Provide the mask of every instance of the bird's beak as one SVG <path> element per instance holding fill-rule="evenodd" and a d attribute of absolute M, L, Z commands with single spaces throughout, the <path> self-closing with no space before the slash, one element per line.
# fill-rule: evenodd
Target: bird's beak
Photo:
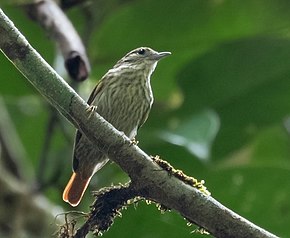
<path fill-rule="evenodd" d="M 171 52 L 155 52 L 157 53 L 151 56 L 153 56 L 152 59 L 158 61 L 163 58 L 167 56 L 171 55 Z"/>

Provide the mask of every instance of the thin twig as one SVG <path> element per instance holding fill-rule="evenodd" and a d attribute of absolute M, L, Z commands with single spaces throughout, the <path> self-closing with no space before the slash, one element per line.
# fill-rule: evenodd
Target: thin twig
<path fill-rule="evenodd" d="M 50 105 L 48 105 L 50 114 L 49 115 L 48 122 L 46 128 L 45 135 L 40 155 L 36 178 L 36 191 L 40 191 L 56 183 L 59 179 L 62 172 L 62 162 L 64 161 L 59 160 L 55 161 L 56 163 L 53 170 L 53 175 L 52 173 L 48 179 L 45 176 L 47 168 L 47 164 L 49 161 L 49 157 L 50 153 L 48 152 L 52 149 L 51 144 L 53 140 L 53 137 L 57 128 L 60 128 L 62 134 L 68 144 L 72 145 L 72 137 L 70 133 L 70 136 L 64 125 L 64 121 L 59 117 L 59 113 Z"/>
<path fill-rule="evenodd" d="M 24 165 L 25 155 L 25 151 L 14 126 L 11 118 L 6 108 L 6 106 L 2 97 L 0 97 L 0 146 L 2 149 L 2 156 L 3 162 L 2 166 L 3 166 L 12 174 L 19 179 L 23 180 L 24 178 L 23 170 L 28 165 Z"/>
<path fill-rule="evenodd" d="M 44 176 L 47 163 L 48 156 L 51 145 L 52 139 L 57 122 L 58 122 L 57 113 L 49 104 L 50 111 L 50 115 L 46 129 L 45 136 L 40 156 L 39 161 L 36 178 L 37 179 L 37 183 L 40 188 L 41 190 L 41 188 L 45 182 L 44 181 Z"/>

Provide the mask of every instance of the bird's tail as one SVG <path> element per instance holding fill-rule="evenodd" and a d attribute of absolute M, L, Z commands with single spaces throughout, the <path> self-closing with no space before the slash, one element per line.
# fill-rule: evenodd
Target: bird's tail
<path fill-rule="evenodd" d="M 64 201 L 69 203 L 72 206 L 77 206 L 80 202 L 85 191 L 90 181 L 92 176 L 86 179 L 83 179 L 79 173 L 73 172 L 73 173 L 69 181 L 64 190 L 63 195 L 63 199 Z"/>

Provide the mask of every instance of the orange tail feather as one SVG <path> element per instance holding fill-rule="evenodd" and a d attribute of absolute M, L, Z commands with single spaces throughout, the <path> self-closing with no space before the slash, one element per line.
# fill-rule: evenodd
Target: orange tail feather
<path fill-rule="evenodd" d="M 80 174 L 73 172 L 73 173 L 69 181 L 64 190 L 63 195 L 63 199 L 64 201 L 69 203 L 72 206 L 77 206 L 80 202 L 85 191 L 91 179 L 91 177 L 84 179 L 81 178 Z"/>

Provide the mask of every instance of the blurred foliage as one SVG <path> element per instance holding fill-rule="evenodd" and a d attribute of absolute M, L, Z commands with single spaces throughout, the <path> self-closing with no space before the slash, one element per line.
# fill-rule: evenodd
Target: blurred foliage
<path fill-rule="evenodd" d="M 171 51 L 173 55 L 160 62 L 152 78 L 152 85 L 154 89 L 155 103 L 147 123 L 140 129 L 138 137 L 140 147 L 150 154 L 157 154 L 187 174 L 206 181 L 206 185 L 214 198 L 256 224 L 280 236 L 286 237 L 290 232 L 290 126 L 289 122 L 290 102 L 290 2 L 286 0 L 187 0 L 173 1 L 137 0 L 125 1 L 109 0 L 89 2 L 87 6 L 77 6 L 67 12 L 81 35 L 90 36 L 86 41 L 93 69 L 92 77 L 88 81 L 79 86 L 81 95 L 86 98 L 96 81 L 120 58 L 131 49 L 140 46 L 148 46 L 161 51 Z M 43 98 L 32 88 L 3 55 L 0 55 L 1 78 L 0 83 L 0 93 L 6 104 L 27 154 L 27 159 L 37 173 L 39 159 L 46 131 L 50 110 Z M 117 220 L 105 237 L 125 237 L 128 232 L 143 237 L 200 237 L 190 232 L 196 228 L 186 226 L 186 222 L 174 212 L 162 214 L 154 207 L 141 204 L 136 209 L 132 207 L 123 212 L 123 217 Z M 61 176 L 44 191 L 54 202 L 69 209 L 61 200 L 61 193 L 70 175 L 72 141 L 65 139 L 61 127 L 57 127 L 48 156 L 49 160 L 43 173 L 49 178 L 57 166 L 61 166 Z M 21 8 L 9 5 L 2 8 L 32 44 L 49 63 L 54 64 L 54 47 L 41 28 L 27 18 Z M 128 179 L 118 167 L 112 164 L 107 166 L 95 176 L 91 187 L 96 189 L 113 183 L 124 182 Z M 92 199 L 87 192 L 79 209 L 86 209 Z M 64 120 L 62 124 L 73 138 L 73 128 Z"/>

